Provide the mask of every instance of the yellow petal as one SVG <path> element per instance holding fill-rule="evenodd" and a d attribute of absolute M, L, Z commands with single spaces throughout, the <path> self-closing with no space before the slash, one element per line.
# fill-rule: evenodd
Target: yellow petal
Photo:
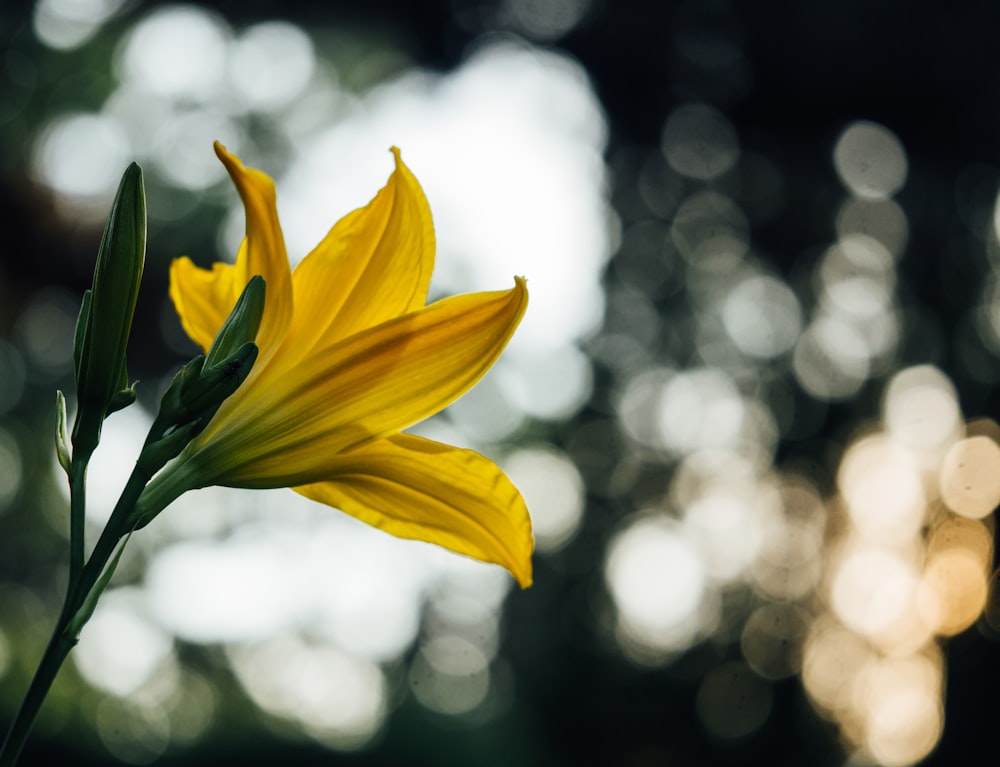
<path fill-rule="evenodd" d="M 257 340 L 263 357 L 267 357 L 277 347 L 292 319 L 292 293 L 290 269 L 283 236 L 277 216 L 275 187 L 272 179 L 261 171 L 245 167 L 237 157 L 229 153 L 220 143 L 215 142 L 216 153 L 228 171 L 243 201 L 246 214 L 246 239 L 229 278 L 232 290 L 232 296 L 222 316 L 227 316 L 245 286 L 253 276 L 259 275 L 264 278 L 267 288 L 266 306 Z"/>
<path fill-rule="evenodd" d="M 293 488 L 302 495 L 340 509 L 369 524 L 399 537 L 427 541 L 482 561 L 499 564 L 507 568 L 524 589 L 532 582 L 531 558 L 533 540 L 527 508 L 519 492 L 497 466 L 479 454 L 408 435 L 402 434 L 375 442 L 339 457 L 332 477 L 329 481 Z"/>
<path fill-rule="evenodd" d="M 233 296 L 235 281 L 235 271 L 232 265 L 216 262 L 210 270 L 199 268 L 186 256 L 173 260 L 170 269 L 170 295 L 183 327 L 188 336 L 207 353 L 215 336 L 227 317 L 236 300 Z"/>
<path fill-rule="evenodd" d="M 420 185 L 402 161 L 398 149 L 393 148 L 396 168 L 386 185 L 366 207 L 356 210 L 340 220 L 314 250 L 296 268 L 293 274 L 295 319 L 285 351 L 301 357 L 316 345 L 327 346 L 360 331 L 424 306 L 434 264 L 435 240 L 430 210 Z"/>
<path fill-rule="evenodd" d="M 308 484 L 328 476 L 328 461 L 336 459 L 338 454 L 397 432 L 443 409 L 473 386 L 499 357 L 521 319 L 528 299 L 524 278 L 516 278 L 515 287 L 507 291 L 468 294 L 449 298 L 356 335 L 306 359 L 294 370 L 268 369 L 225 402 L 210 424 L 191 445 L 207 481 L 201 483 L 261 488 Z"/>

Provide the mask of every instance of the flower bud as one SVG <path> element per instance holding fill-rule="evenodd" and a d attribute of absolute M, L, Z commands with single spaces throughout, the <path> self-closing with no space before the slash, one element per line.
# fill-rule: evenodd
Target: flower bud
<path fill-rule="evenodd" d="M 77 325 L 74 348 L 78 405 L 77 419 L 73 431 L 73 447 L 87 453 L 92 452 L 99 439 L 102 422 L 109 412 L 130 403 L 135 394 L 118 394 L 128 390 L 125 355 L 144 263 L 146 231 L 146 210 L 141 168 L 133 162 L 124 173 L 105 228 L 98 254 L 92 289 L 85 294 Z"/>

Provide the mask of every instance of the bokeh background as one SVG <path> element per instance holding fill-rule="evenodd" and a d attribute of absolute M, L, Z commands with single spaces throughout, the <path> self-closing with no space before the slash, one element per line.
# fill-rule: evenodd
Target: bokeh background
<path fill-rule="evenodd" d="M 131 0 L 0 2 L 0 722 L 11 717 L 58 610 L 67 542 L 67 496 L 52 447 L 54 389 L 71 390 L 71 333 L 113 191 L 128 161 L 144 166 L 150 218 L 149 249 L 129 361 L 141 402 L 110 419 L 89 480 L 93 533 L 112 505 L 166 380 L 193 352 L 165 296 L 169 260 L 186 253 L 203 265 L 236 253 L 243 213 L 210 148 L 214 138 L 275 177 L 290 255 L 301 258 L 342 214 L 369 201 L 391 171 L 390 145 L 398 145 L 432 202 L 440 250 L 433 294 L 508 287 L 514 273 L 528 276 L 532 306 L 507 355 L 472 393 L 418 431 L 484 452 L 502 464 L 528 497 L 537 535 L 535 586 L 521 593 L 504 572 L 416 543 L 398 541 L 288 492 L 192 492 L 138 536 L 41 715 L 24 764 L 622 765 L 956 764 L 994 758 L 1000 670 L 992 513 L 1000 497 L 1000 301 L 1000 44 L 1000 7 L 990 3 L 505 0 L 157 3 Z"/>

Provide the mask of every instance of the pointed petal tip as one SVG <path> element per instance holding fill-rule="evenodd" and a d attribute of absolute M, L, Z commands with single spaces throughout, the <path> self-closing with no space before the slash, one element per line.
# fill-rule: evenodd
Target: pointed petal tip
<path fill-rule="evenodd" d="M 396 146 L 394 145 L 389 148 L 394 158 L 395 169 L 398 171 L 401 170 L 409 170 L 405 163 L 403 161 L 401 155 L 401 150 Z"/>
<path fill-rule="evenodd" d="M 512 570 L 511 573 L 522 590 L 530 588 L 533 584 L 533 575 L 530 559 L 525 567 L 521 572 L 515 573 Z"/>
<path fill-rule="evenodd" d="M 229 151 L 220 141 L 216 140 L 213 145 L 216 155 L 226 168 L 231 176 L 245 169 L 245 167 L 239 157 Z"/>

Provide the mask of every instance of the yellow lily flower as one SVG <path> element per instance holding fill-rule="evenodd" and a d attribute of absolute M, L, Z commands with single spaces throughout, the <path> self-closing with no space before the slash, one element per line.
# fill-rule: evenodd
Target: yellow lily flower
<path fill-rule="evenodd" d="M 430 209 L 419 185 L 394 147 L 395 169 L 383 190 L 366 206 L 341 219 L 310 254 L 291 271 L 277 214 L 274 183 L 265 173 L 249 168 L 217 142 L 215 148 L 241 196 L 246 210 L 246 234 L 234 265 L 217 263 L 208 271 L 184 256 L 172 262 L 169 292 L 186 332 L 206 352 L 249 279 L 260 274 L 266 282 L 266 302 L 257 339 L 260 354 L 245 383 L 225 401 L 204 430 L 150 483 L 137 506 L 137 516 L 148 520 L 186 490 L 214 485 L 248 488 L 287 487 L 395 535 L 435 543 L 456 552 L 506 567 L 523 588 L 531 584 L 532 533 L 527 509 L 519 492 L 497 466 L 477 453 L 406 434 L 402 430 L 439 411 L 470 389 L 498 358 L 519 323 L 528 302 L 525 280 L 517 277 L 511 290 L 458 295 L 425 306 L 434 261 L 435 241 Z"/>

